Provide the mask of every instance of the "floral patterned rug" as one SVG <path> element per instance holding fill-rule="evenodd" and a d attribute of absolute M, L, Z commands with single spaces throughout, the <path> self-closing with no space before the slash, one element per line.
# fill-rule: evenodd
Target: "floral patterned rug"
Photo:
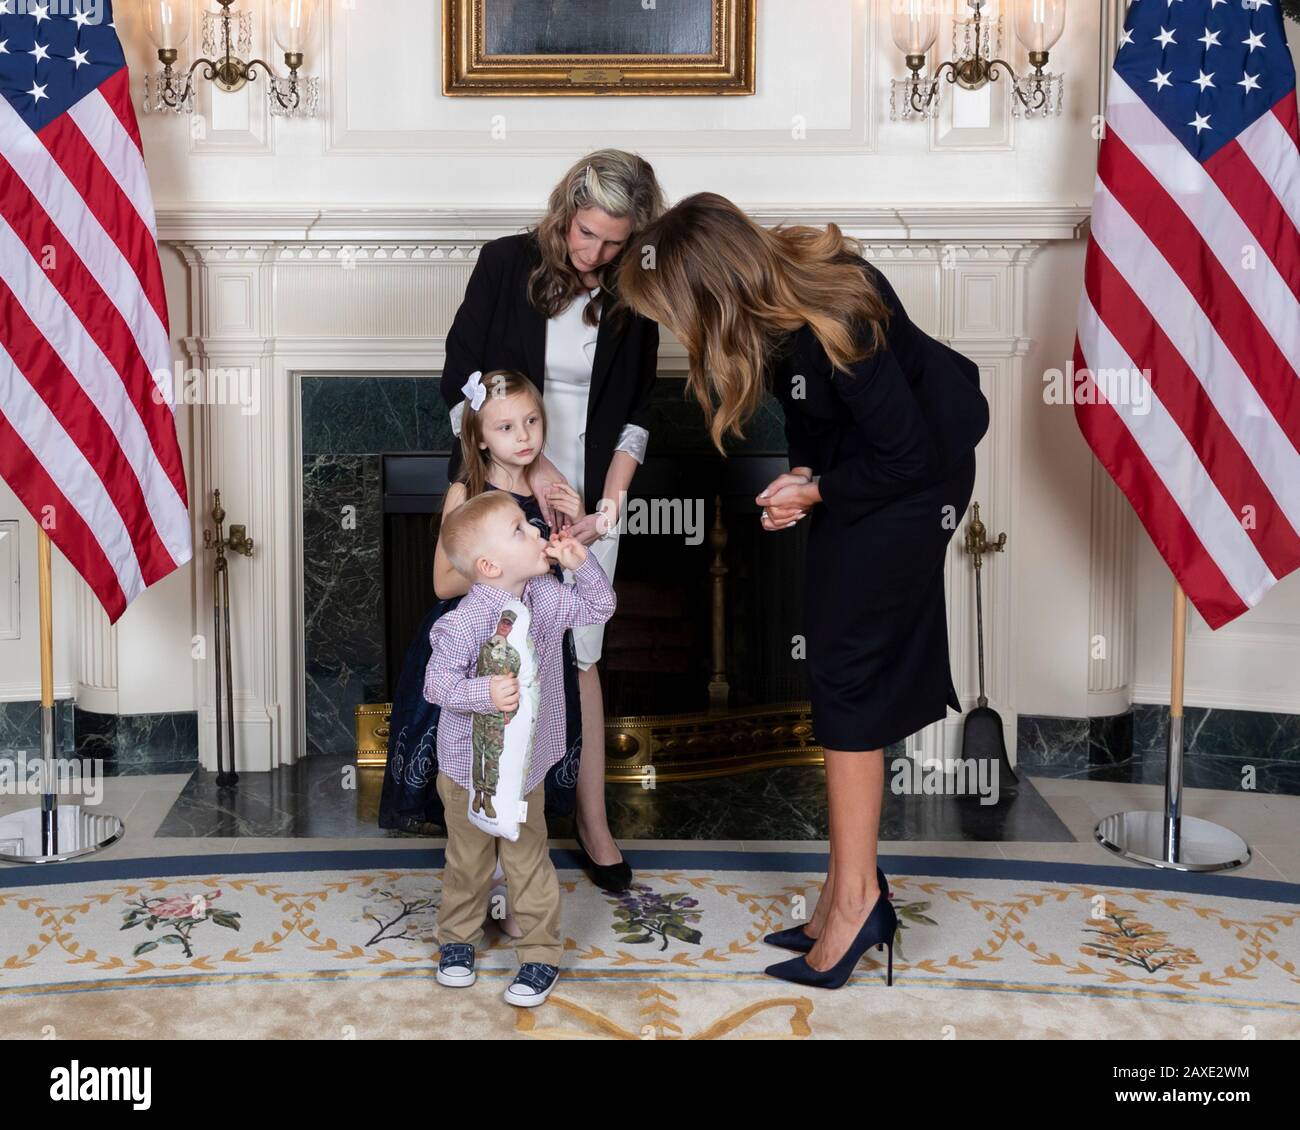
<path fill-rule="evenodd" d="M 1300 891 L 1285 884 L 1236 880 L 1243 892 L 1279 897 L 1224 896 L 1224 876 L 1207 882 L 1214 894 L 1104 881 L 1120 869 L 1074 865 L 1018 865 L 1060 875 L 1058 879 L 943 874 L 952 861 L 931 860 L 935 874 L 886 868 L 899 921 L 892 987 L 886 987 L 882 952 L 871 951 L 847 986 L 837 991 L 804 990 L 763 975 L 764 966 L 790 955 L 762 943 L 763 934 L 797 920 L 815 904 L 819 877 L 807 871 L 681 866 L 638 868 L 635 889 L 617 896 L 599 891 L 579 872 L 562 866 L 564 958 L 560 983 L 546 1006 L 514 1010 L 500 996 L 517 963 L 508 937 L 489 921 L 476 986 L 456 991 L 435 982 L 439 868 L 374 867 L 240 872 L 260 857 L 221 856 L 211 872 L 14 885 L 14 871 L 0 876 L 0 1030 L 17 1038 L 241 1037 L 400 1038 L 442 1037 L 603 1038 L 1016 1037 L 1279 1038 L 1300 1036 Z M 1127 870 L 1148 885 L 1165 876 Z"/>

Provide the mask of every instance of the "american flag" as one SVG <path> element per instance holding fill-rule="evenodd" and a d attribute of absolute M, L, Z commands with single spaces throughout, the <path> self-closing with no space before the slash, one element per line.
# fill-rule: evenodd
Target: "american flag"
<path fill-rule="evenodd" d="M 0 474 L 96 594 L 114 623 L 137 594 L 192 558 L 186 483 L 174 417 L 169 329 L 151 196 L 123 53 L 108 0 L 0 0 Z"/>
<path fill-rule="evenodd" d="M 1300 566 L 1300 159 L 1295 73 L 1277 0 L 1132 0 L 1110 81 L 1074 363 L 1075 416 L 1091 448 L 1127 496 L 1188 598 L 1213 630 L 1253 607 L 1278 580 Z"/>

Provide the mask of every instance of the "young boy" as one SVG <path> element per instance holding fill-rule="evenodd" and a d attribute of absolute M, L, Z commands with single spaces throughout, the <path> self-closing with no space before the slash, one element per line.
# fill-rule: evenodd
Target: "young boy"
<path fill-rule="evenodd" d="M 445 807 L 447 830 L 446 864 L 437 927 L 440 955 L 437 979 L 443 985 L 461 987 L 475 983 L 475 948 L 480 942 L 498 851 L 511 896 L 511 911 L 522 933 L 515 945 L 521 966 L 504 999 L 527 1008 L 543 1003 L 555 985 L 560 957 L 558 878 L 549 857 L 544 808 L 544 776 L 564 754 L 563 632 L 570 627 L 605 623 L 615 610 L 615 594 L 605 573 L 581 543 L 567 534 L 556 534 L 546 543 L 508 492 L 493 489 L 470 499 L 445 518 L 440 536 L 450 562 L 473 584 L 456 608 L 436 621 L 430 635 L 432 650 L 426 672 L 424 697 L 442 707 L 437 736 L 438 790 Z M 516 840 L 495 837 L 469 820 L 470 789 L 483 793 L 482 770 L 476 785 L 472 768 L 474 715 L 512 716 L 519 706 L 520 684 L 515 674 L 476 675 L 480 650 L 501 628 L 503 608 L 516 599 L 529 609 L 540 684 L 540 699 L 532 752 L 523 789 L 528 814 Z M 574 585 L 565 585 L 551 571 L 552 559 L 573 573 Z"/>

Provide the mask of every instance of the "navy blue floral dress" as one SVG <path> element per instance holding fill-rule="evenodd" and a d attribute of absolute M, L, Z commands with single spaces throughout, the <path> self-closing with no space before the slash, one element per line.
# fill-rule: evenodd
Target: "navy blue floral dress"
<path fill-rule="evenodd" d="M 458 605 L 460 596 L 438 601 L 426 616 L 409 647 L 395 691 L 390 719 L 386 766 L 378 816 L 379 827 L 420 832 L 422 823 L 445 826 L 443 807 L 435 786 L 437 729 L 440 707 L 425 700 L 423 693 L 426 668 L 431 653 L 430 632 L 435 621 Z M 574 813 L 581 743 L 581 719 L 577 663 L 571 631 L 566 631 L 564 673 L 566 709 L 566 753 L 545 778 L 545 810 L 548 815 L 568 815 Z M 551 535 L 534 497 L 512 494 L 531 523 L 547 538 Z M 562 579 L 563 572 L 558 563 L 552 565 L 555 575 Z"/>

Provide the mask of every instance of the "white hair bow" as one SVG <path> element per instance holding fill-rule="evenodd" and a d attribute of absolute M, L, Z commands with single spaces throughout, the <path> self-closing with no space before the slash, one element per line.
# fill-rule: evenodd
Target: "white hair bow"
<path fill-rule="evenodd" d="M 482 379 L 482 372 L 477 370 L 472 373 L 467 381 L 462 387 L 462 392 L 469 402 L 472 409 L 477 413 L 487 398 L 487 391 Z"/>

